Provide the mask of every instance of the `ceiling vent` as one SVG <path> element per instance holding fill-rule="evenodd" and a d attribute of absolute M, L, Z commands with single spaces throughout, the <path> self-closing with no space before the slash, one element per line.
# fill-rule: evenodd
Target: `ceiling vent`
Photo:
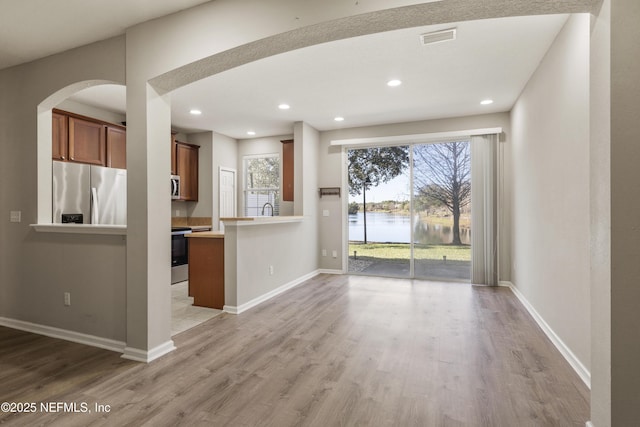
<path fill-rule="evenodd" d="M 427 45 L 442 42 L 456 40 L 456 28 L 449 29 L 428 33 L 420 35 L 420 40 L 423 45 Z"/>

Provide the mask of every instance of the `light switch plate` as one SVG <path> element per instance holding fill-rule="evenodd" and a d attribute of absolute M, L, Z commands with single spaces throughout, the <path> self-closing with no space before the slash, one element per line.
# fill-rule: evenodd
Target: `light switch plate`
<path fill-rule="evenodd" d="M 10 214 L 10 222 L 18 223 L 21 222 L 21 211 L 11 211 Z"/>
<path fill-rule="evenodd" d="M 328 217 L 329 215 L 329 210 L 325 210 L 327 209 L 323 210 L 323 215 L 324 217 Z"/>

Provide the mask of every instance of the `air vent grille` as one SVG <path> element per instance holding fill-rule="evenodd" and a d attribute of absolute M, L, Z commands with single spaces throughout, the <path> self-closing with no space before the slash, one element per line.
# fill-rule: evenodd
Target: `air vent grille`
<path fill-rule="evenodd" d="M 456 28 L 449 29 L 428 33 L 420 35 L 420 40 L 423 45 L 427 45 L 437 43 L 448 41 L 456 40 Z"/>

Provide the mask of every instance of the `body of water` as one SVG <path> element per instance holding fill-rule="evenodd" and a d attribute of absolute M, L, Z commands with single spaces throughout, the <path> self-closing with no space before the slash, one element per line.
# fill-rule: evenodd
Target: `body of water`
<path fill-rule="evenodd" d="M 367 240 L 370 242 L 379 242 L 410 243 L 411 233 L 411 225 L 410 216 L 406 215 L 398 215 L 391 213 L 371 212 L 367 212 Z M 415 229 L 415 235 L 414 239 L 416 243 L 423 243 L 434 244 L 451 243 L 453 236 L 452 227 L 444 225 L 428 223 L 419 219 L 416 214 Z M 364 241 L 364 214 L 360 212 L 349 216 L 349 240 L 354 241 Z M 470 228 L 461 228 L 461 241 L 465 244 L 470 244 Z"/>

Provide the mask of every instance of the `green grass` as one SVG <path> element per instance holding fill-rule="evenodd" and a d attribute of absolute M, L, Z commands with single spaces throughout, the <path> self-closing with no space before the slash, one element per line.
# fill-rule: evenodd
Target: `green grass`
<path fill-rule="evenodd" d="M 357 251 L 357 259 L 383 259 L 391 261 L 405 262 L 409 259 L 410 253 L 410 245 L 399 243 L 372 243 L 366 244 L 349 242 L 349 256 L 353 257 L 355 251 Z M 452 245 L 448 244 L 432 245 L 420 245 L 416 244 L 414 247 L 414 256 L 416 260 L 425 259 L 442 260 L 444 255 L 449 260 L 470 261 L 471 257 L 471 245 Z"/>

